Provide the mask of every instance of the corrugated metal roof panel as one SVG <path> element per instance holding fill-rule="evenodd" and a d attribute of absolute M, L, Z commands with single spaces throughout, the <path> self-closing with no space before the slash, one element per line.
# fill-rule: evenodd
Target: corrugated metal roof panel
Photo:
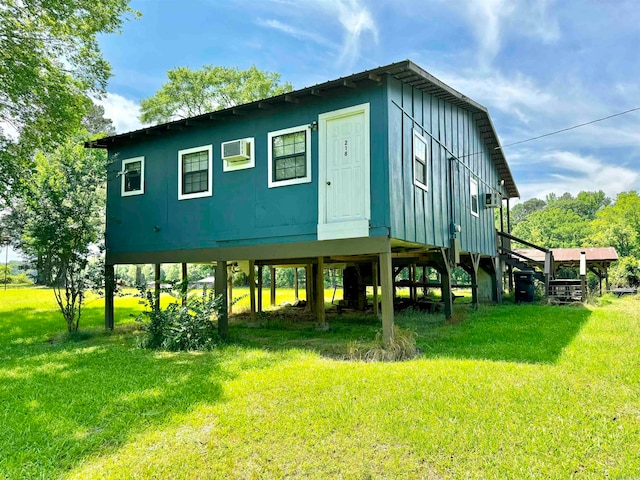
<path fill-rule="evenodd" d="M 555 263 L 572 263 L 579 262 L 581 252 L 585 252 L 587 261 L 601 261 L 612 262 L 618 260 L 618 256 L 614 247 L 595 247 L 591 248 L 551 248 Z M 544 262 L 545 253 L 535 249 L 514 249 L 515 252 L 523 255 L 535 261 Z"/>

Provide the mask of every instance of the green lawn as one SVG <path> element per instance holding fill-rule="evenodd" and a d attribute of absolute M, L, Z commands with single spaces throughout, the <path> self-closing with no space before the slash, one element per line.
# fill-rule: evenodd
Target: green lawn
<path fill-rule="evenodd" d="M 0 478 L 420 478 L 638 478 L 640 472 L 640 296 L 606 300 L 601 307 L 559 307 L 536 305 L 485 306 L 476 312 L 456 303 L 455 321 L 445 322 L 443 316 L 412 313 L 397 316 L 398 325 L 414 330 L 423 353 L 420 359 L 398 363 L 367 363 L 339 360 L 351 341 L 370 342 L 380 325 L 372 315 L 328 315 L 333 329 L 318 333 L 311 320 L 286 314 L 268 314 L 251 323 L 232 317 L 229 345 L 209 353 L 165 353 L 139 349 L 133 316 L 141 308 L 136 297 L 116 298 L 116 331 L 103 332 L 103 301 L 90 298 L 81 323 L 82 335 L 69 339 L 49 289 L 9 289 L 0 293 Z"/>

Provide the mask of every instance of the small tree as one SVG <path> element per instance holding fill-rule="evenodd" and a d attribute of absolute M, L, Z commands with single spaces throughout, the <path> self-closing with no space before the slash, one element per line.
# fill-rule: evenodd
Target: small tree
<path fill-rule="evenodd" d="M 36 170 L 26 198 L 14 211 L 14 218 L 20 218 L 22 235 L 19 248 L 41 269 L 46 269 L 59 307 L 65 319 L 69 332 L 78 331 L 86 283 L 85 274 L 92 247 L 97 245 L 102 238 L 105 197 L 106 156 L 103 151 L 85 149 L 76 139 L 67 141 L 50 154 L 36 154 Z"/>

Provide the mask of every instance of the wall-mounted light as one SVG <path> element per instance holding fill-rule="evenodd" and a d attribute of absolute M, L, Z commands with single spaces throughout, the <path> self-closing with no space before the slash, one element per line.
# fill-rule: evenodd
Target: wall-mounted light
<path fill-rule="evenodd" d="M 317 121 L 313 121 L 310 126 L 311 128 L 311 130 L 316 131 L 318 128 L 318 123 Z"/>
<path fill-rule="evenodd" d="M 500 186 L 504 186 L 505 182 L 504 179 L 501 179 L 500 182 Z"/>

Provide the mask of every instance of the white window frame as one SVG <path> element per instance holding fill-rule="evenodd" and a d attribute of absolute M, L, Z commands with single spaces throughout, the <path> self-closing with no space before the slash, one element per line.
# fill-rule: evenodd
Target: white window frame
<path fill-rule="evenodd" d="M 470 212 L 474 217 L 479 217 L 480 202 L 480 198 L 478 185 L 478 181 L 471 177 L 470 180 Z M 473 203 L 474 189 L 475 193 L 476 201 L 477 211 L 473 211 Z"/>
<path fill-rule="evenodd" d="M 428 192 L 430 162 L 429 161 L 429 143 L 415 128 L 413 131 L 412 156 L 413 167 L 414 185 Z M 425 167 L 426 184 L 421 182 L 416 175 L 416 160 L 417 154 L 416 143 L 417 141 L 422 142 L 425 146 L 425 158 L 421 160 L 423 160 Z"/>
<path fill-rule="evenodd" d="M 223 165 L 223 172 L 226 172 L 239 170 L 253 168 L 255 165 L 255 146 L 254 137 L 248 137 L 239 139 L 222 142 L 220 148 Z M 237 162 L 233 162 L 229 161 L 224 158 L 224 148 L 225 144 L 232 143 L 236 141 L 244 141 L 250 144 L 250 157 L 249 159 Z"/>
<path fill-rule="evenodd" d="M 306 183 L 310 183 L 312 180 L 311 169 L 311 128 L 309 124 L 270 132 L 268 134 L 268 168 L 269 172 L 268 177 L 268 187 L 270 188 L 286 186 Z M 306 133 L 306 143 L 305 147 L 306 161 L 306 176 L 298 178 L 278 181 L 274 181 L 273 168 L 273 163 L 272 150 L 273 138 L 282 135 L 300 132 L 303 131 Z"/>
<path fill-rule="evenodd" d="M 205 146 L 195 147 L 178 151 L 178 199 L 181 200 L 212 196 L 212 184 L 213 176 L 212 172 L 213 162 L 213 154 L 212 156 L 213 149 L 212 145 L 203 145 Z M 205 150 L 208 154 L 208 189 L 205 191 L 186 194 L 183 193 L 183 166 L 182 157 L 188 154 L 201 152 Z"/>
<path fill-rule="evenodd" d="M 144 194 L 145 182 L 145 159 L 144 155 L 139 157 L 131 158 L 122 160 L 122 168 L 120 173 L 121 179 L 121 197 L 140 195 Z M 126 180 L 126 166 L 131 163 L 135 163 L 136 161 L 141 163 L 140 185 L 140 189 L 136 190 L 127 191 L 125 190 Z"/>

